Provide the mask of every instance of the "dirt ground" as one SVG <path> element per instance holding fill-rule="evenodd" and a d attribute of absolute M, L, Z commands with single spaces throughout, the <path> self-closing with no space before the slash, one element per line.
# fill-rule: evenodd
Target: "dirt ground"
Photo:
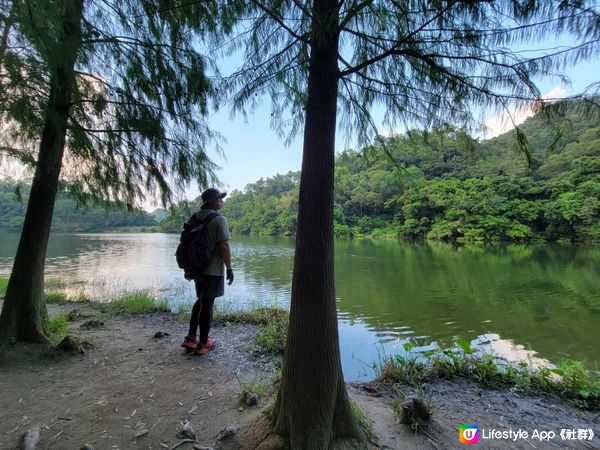
<path fill-rule="evenodd" d="M 269 383 L 274 373 L 273 360 L 253 353 L 253 339 L 257 331 L 252 325 L 216 325 L 210 334 L 219 342 L 215 350 L 202 357 L 189 356 L 179 345 L 187 327 L 171 314 L 153 314 L 126 318 L 101 316 L 94 304 L 82 305 L 49 305 L 50 314 L 79 310 L 70 328 L 81 338 L 94 344 L 83 353 L 72 356 L 51 356 L 34 345 L 10 347 L 0 365 L 0 449 L 18 449 L 24 433 L 37 427 L 41 433 L 37 449 L 79 449 L 88 444 L 88 449 L 171 449 L 181 442 L 177 448 L 254 449 L 257 437 L 263 432 L 255 426 L 274 397 L 273 389 L 268 389 L 256 406 L 240 406 L 241 384 Z M 489 391 L 463 380 L 440 381 L 427 385 L 423 397 L 432 404 L 432 422 L 418 434 L 396 422 L 391 406 L 391 392 L 366 384 L 348 384 L 350 396 L 359 405 L 373 425 L 376 449 L 435 449 L 462 448 L 458 438 L 459 424 L 478 424 L 480 432 L 484 429 L 533 431 L 553 431 L 558 435 L 548 443 L 535 440 L 479 440 L 480 447 L 496 449 L 517 448 L 600 448 L 598 414 L 577 410 L 558 398 L 532 398 L 508 391 Z M 590 441 L 561 440 L 559 433 L 562 428 L 592 430 L 596 436 Z M 181 429 L 186 420 L 196 432 L 197 442 L 182 442 Z M 79 326 L 92 318 L 99 318 L 105 323 L 103 327 L 86 331 Z M 169 333 L 161 338 L 155 337 L 156 332 Z"/>

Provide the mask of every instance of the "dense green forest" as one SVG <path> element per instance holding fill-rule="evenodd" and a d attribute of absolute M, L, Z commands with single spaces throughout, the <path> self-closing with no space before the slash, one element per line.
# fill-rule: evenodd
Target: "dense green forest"
<path fill-rule="evenodd" d="M 128 211 L 115 205 L 109 205 L 109 207 L 79 206 L 67 193 L 59 193 L 56 200 L 52 226 L 52 232 L 94 232 L 110 230 L 125 227 L 151 227 L 157 224 L 155 219 L 147 213 L 138 209 Z M 18 186 L 12 181 L 0 181 L 0 230 L 15 232 L 20 232 L 23 223 L 29 192 L 29 186 L 25 185 L 19 188 L 19 193 L 16 192 Z"/>
<path fill-rule="evenodd" d="M 337 155 L 335 178 L 336 182 L 335 231 L 337 236 L 361 236 L 468 241 L 600 241 L 600 125 L 597 119 L 577 112 L 578 108 L 571 108 L 562 120 L 552 126 L 541 116 L 531 117 L 520 127 L 528 139 L 531 158 L 529 165 L 524 152 L 516 149 L 514 131 L 488 140 L 478 141 L 459 130 L 448 130 L 427 133 L 415 131 L 399 136 L 383 139 L 359 152 L 348 150 Z M 222 211 L 228 218 L 233 232 L 244 234 L 295 234 L 299 172 L 289 172 L 250 184 L 242 191 L 231 192 Z"/>

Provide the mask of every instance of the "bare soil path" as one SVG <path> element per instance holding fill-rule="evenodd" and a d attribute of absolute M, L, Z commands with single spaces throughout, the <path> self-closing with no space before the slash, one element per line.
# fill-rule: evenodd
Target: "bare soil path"
<path fill-rule="evenodd" d="M 170 449 L 182 441 L 181 430 L 186 420 L 194 428 L 198 441 L 182 443 L 178 448 L 254 449 L 264 432 L 261 419 L 274 394 L 272 383 L 274 364 L 271 358 L 255 354 L 253 341 L 257 331 L 254 326 L 235 324 L 214 326 L 211 335 L 218 340 L 217 348 L 204 357 L 188 355 L 179 345 L 187 327 L 172 314 L 164 313 L 130 317 L 104 316 L 94 304 L 70 305 L 49 305 L 50 315 L 78 309 L 70 328 L 83 339 L 93 344 L 84 354 L 52 356 L 37 346 L 18 345 L 9 349 L 0 363 L 0 449 L 18 448 L 25 432 L 36 427 L 40 429 L 39 449 L 79 449 L 87 443 L 91 449 Z M 366 384 L 349 384 L 349 394 L 372 422 L 376 449 L 444 449 L 463 448 L 457 437 L 460 423 L 476 423 L 480 428 L 538 430 L 561 432 L 561 428 L 592 429 L 596 436 L 590 441 L 561 441 L 560 436 L 549 442 L 494 440 L 480 441 L 479 447 L 495 449 L 600 448 L 598 414 L 579 410 L 557 398 L 532 398 L 509 391 L 489 391 L 464 380 L 441 380 L 426 386 L 425 397 L 432 403 L 433 415 L 431 424 L 419 434 L 396 422 L 391 406 L 392 392 Z M 245 384 L 260 383 L 271 386 L 255 407 L 240 406 L 241 385 L 238 378 Z M 104 321 L 104 326 L 86 331 L 79 326 L 93 318 Z M 230 426 L 236 432 L 224 439 L 222 431 Z M 155 338 L 157 332 L 166 333 L 163 338 Z"/>

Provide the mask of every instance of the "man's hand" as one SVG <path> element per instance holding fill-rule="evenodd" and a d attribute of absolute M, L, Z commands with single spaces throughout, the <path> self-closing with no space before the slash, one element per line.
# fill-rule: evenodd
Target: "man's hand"
<path fill-rule="evenodd" d="M 226 274 L 226 278 L 228 282 L 227 284 L 230 285 L 233 283 L 234 277 L 233 270 L 231 269 L 227 269 Z"/>

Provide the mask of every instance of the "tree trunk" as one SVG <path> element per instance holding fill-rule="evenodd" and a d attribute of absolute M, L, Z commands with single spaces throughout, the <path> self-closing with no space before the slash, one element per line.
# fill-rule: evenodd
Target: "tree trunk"
<path fill-rule="evenodd" d="M 336 112 L 338 81 L 338 5 L 336 0 L 315 0 L 313 11 L 312 39 L 300 188 L 298 218 L 288 335 L 281 384 L 274 412 L 275 432 L 283 437 L 292 449 L 328 450 L 334 441 L 346 438 L 364 440 L 363 434 L 353 418 L 343 377 L 340 357 L 334 279 L 333 203 Z"/>
<path fill-rule="evenodd" d="M 46 315 L 46 310 L 43 295 L 45 259 L 65 144 L 67 125 L 71 96 L 75 81 L 74 65 L 81 43 L 81 22 L 83 15 L 83 0 L 65 0 L 63 4 L 64 11 L 62 32 L 56 44 L 55 51 L 48 62 L 51 71 L 49 97 L 36 167 L 21 236 L 7 288 L 5 299 L 0 317 L 0 343 L 12 339 L 31 342 L 48 342 L 42 328 L 42 322 Z"/>

